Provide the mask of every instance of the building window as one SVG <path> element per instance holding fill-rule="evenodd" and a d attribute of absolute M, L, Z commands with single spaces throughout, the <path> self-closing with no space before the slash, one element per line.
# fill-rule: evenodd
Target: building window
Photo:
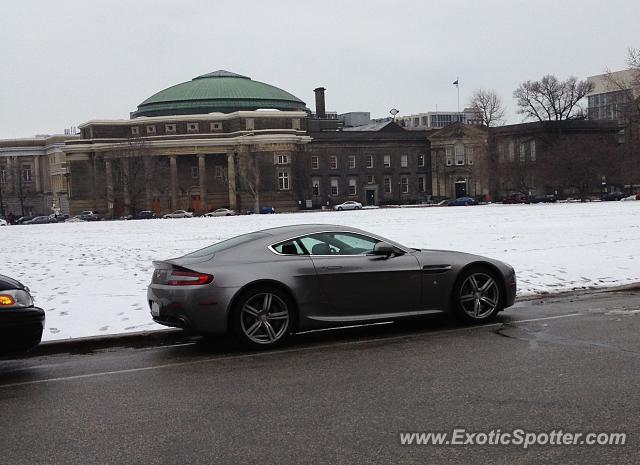
<path fill-rule="evenodd" d="M 447 146 L 446 149 L 446 165 L 448 166 L 452 166 L 453 164 L 453 147 L 451 146 Z"/>
<path fill-rule="evenodd" d="M 330 156 L 330 160 L 329 166 L 330 164 L 330 169 L 337 169 L 338 167 L 337 156 Z"/>
<path fill-rule="evenodd" d="M 374 156 L 372 155 L 367 155 L 366 158 L 366 168 L 374 168 Z"/>
<path fill-rule="evenodd" d="M 7 174 L 5 167 L 0 167 L 0 184 L 4 184 L 7 182 L 7 178 L 6 174 Z"/>
<path fill-rule="evenodd" d="M 421 119 L 421 125 L 423 126 L 427 126 L 428 124 L 428 117 L 426 116 L 422 116 Z"/>
<path fill-rule="evenodd" d="M 401 192 L 407 194 L 405 193 L 409 193 L 409 190 L 408 177 L 401 177 Z"/>
<path fill-rule="evenodd" d="M 247 118 L 245 121 L 245 126 L 246 130 L 254 130 L 254 119 L 252 118 Z"/>
<path fill-rule="evenodd" d="M 391 160 L 390 155 L 384 155 L 383 162 L 384 167 L 390 167 L 391 165 Z"/>
<path fill-rule="evenodd" d="M 216 132 L 221 131 L 222 128 L 221 123 L 217 122 L 210 124 L 210 128 L 211 132 Z"/>
<path fill-rule="evenodd" d="M 135 136 L 139 135 L 139 128 L 137 127 L 131 127 L 131 134 Z"/>
<path fill-rule="evenodd" d="M 465 148 L 464 144 L 457 144 L 454 146 L 455 154 L 455 164 L 458 165 L 464 165 L 465 157 Z"/>
<path fill-rule="evenodd" d="M 351 169 L 355 169 L 356 167 L 356 157 L 352 155 L 348 157 L 348 168 Z"/>
<path fill-rule="evenodd" d="M 367 175 L 366 180 L 367 184 L 374 184 L 375 182 L 374 176 L 372 175 Z"/>
<path fill-rule="evenodd" d="M 215 177 L 218 181 L 222 181 L 224 178 L 224 167 L 221 165 L 216 165 L 215 168 Z"/>
<path fill-rule="evenodd" d="M 156 133 L 156 126 L 154 125 L 150 126 L 148 126 L 146 127 L 146 131 L 148 135 L 152 135 Z"/>
<path fill-rule="evenodd" d="M 389 194 L 392 192 L 391 179 L 390 177 L 385 177 L 384 180 L 384 192 L 388 194 Z"/>
<path fill-rule="evenodd" d="M 192 178 L 197 179 L 199 176 L 199 170 L 198 166 L 192 166 L 191 169 L 191 174 Z"/>
<path fill-rule="evenodd" d="M 314 169 L 319 169 L 319 157 L 317 156 L 312 156 L 311 159 L 311 168 Z"/>
<path fill-rule="evenodd" d="M 288 164 L 289 162 L 288 155 L 276 155 L 276 164 Z"/>
<path fill-rule="evenodd" d="M 190 132 L 198 132 L 199 130 L 199 123 L 188 123 L 187 128 L 189 133 Z"/>
<path fill-rule="evenodd" d="M 408 167 L 408 156 L 406 155 L 401 155 L 401 167 L 404 168 Z"/>
<path fill-rule="evenodd" d="M 505 148 L 503 143 L 499 143 L 498 146 L 498 159 L 499 163 L 504 163 L 505 159 Z"/>
<path fill-rule="evenodd" d="M 473 165 L 474 161 L 474 149 L 472 146 L 468 146 L 470 147 L 467 147 L 466 152 L 467 164 L 469 165 Z"/>
<path fill-rule="evenodd" d="M 414 119 L 413 117 L 414 127 L 420 126 L 419 125 L 419 117 L 415 117 Z"/>
<path fill-rule="evenodd" d="M 278 186 L 279 190 L 288 190 L 290 189 L 289 178 L 289 173 L 287 170 L 283 170 L 278 172 Z"/>
<path fill-rule="evenodd" d="M 165 126 L 165 133 L 175 133 L 176 131 L 176 125 L 174 124 L 168 124 L 166 125 Z"/>
<path fill-rule="evenodd" d="M 349 181 L 348 192 L 350 196 L 355 196 L 357 193 L 357 182 L 356 178 L 350 178 Z"/>
<path fill-rule="evenodd" d="M 424 167 L 425 165 L 425 158 L 424 154 L 418 154 L 417 159 L 417 166 L 420 167 Z"/>
<path fill-rule="evenodd" d="M 320 195 L 320 183 L 319 179 L 313 179 L 312 182 L 312 195 L 317 197 L 318 196 Z"/>
<path fill-rule="evenodd" d="M 526 145 L 525 143 L 521 143 L 520 145 L 519 156 L 519 160 L 522 164 L 523 163 L 526 161 Z"/>
<path fill-rule="evenodd" d="M 339 193 L 339 180 L 337 179 L 332 179 L 331 182 L 331 188 L 330 195 L 333 197 L 337 197 Z"/>
<path fill-rule="evenodd" d="M 530 160 L 533 162 L 537 161 L 536 160 L 536 145 L 535 140 L 531 140 L 530 143 Z"/>
<path fill-rule="evenodd" d="M 25 182 L 32 182 L 32 174 L 31 165 L 23 165 L 22 168 L 22 181 Z"/>
<path fill-rule="evenodd" d="M 514 162 L 515 160 L 515 148 L 514 143 L 515 142 L 511 141 L 509 143 L 509 152 L 508 156 L 509 158 L 509 162 Z"/>
<path fill-rule="evenodd" d="M 425 176 L 421 175 L 423 176 L 418 176 L 418 192 L 423 193 L 425 192 Z"/>

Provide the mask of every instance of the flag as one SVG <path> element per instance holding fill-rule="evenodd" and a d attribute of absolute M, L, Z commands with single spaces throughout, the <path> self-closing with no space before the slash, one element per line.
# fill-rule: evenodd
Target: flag
<path fill-rule="evenodd" d="M 453 82 L 453 86 L 454 84 L 457 88 L 459 84 L 459 80 L 457 79 Z"/>

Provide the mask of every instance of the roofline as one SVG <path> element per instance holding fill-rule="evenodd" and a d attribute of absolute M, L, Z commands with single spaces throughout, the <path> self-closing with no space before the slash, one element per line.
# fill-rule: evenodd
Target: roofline
<path fill-rule="evenodd" d="M 303 118 L 307 116 L 306 111 L 290 111 L 268 110 L 243 110 L 230 113 L 225 113 L 215 112 L 204 114 L 180 115 L 155 116 L 151 117 L 142 116 L 129 119 L 103 119 L 90 120 L 79 125 L 78 128 L 82 129 L 91 125 L 119 125 L 134 126 L 139 124 L 154 123 L 167 121 L 222 120 L 227 120 L 236 118 L 265 117 L 272 118 L 276 117 L 291 118 Z"/>

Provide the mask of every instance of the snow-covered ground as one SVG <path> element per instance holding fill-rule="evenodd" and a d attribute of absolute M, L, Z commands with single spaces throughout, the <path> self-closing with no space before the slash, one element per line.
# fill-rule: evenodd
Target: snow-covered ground
<path fill-rule="evenodd" d="M 234 217 L 54 224 L 0 227 L 0 273 L 17 278 L 30 287 L 38 305 L 46 310 L 47 319 L 44 340 L 50 340 L 163 328 L 151 322 L 146 299 L 146 288 L 152 273 L 151 260 L 174 257 L 235 235 L 275 226 L 304 223 L 328 223 L 354 226 L 376 233 L 412 247 L 446 249 L 476 253 L 504 260 L 516 268 L 520 295 L 640 282 L 640 201 L 578 204 L 494 205 L 471 207 L 399 208 L 356 211 L 242 216 Z"/>

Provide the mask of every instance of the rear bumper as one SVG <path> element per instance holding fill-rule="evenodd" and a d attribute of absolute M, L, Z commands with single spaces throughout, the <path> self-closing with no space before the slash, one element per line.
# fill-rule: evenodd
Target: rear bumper
<path fill-rule="evenodd" d="M 228 312 L 232 300 L 239 288 L 221 288 L 211 284 L 199 286 L 171 286 L 156 284 L 151 284 L 148 288 L 147 295 L 150 311 L 154 302 L 158 304 L 159 315 L 151 315 L 154 321 L 165 326 L 189 329 L 201 333 L 227 333 L 228 319 Z"/>
<path fill-rule="evenodd" d="M 33 307 L 28 309 L 12 310 L 4 310 L 0 311 L 0 351 L 26 350 L 36 346 L 40 343 L 44 327 L 45 317 L 44 309 Z"/>

